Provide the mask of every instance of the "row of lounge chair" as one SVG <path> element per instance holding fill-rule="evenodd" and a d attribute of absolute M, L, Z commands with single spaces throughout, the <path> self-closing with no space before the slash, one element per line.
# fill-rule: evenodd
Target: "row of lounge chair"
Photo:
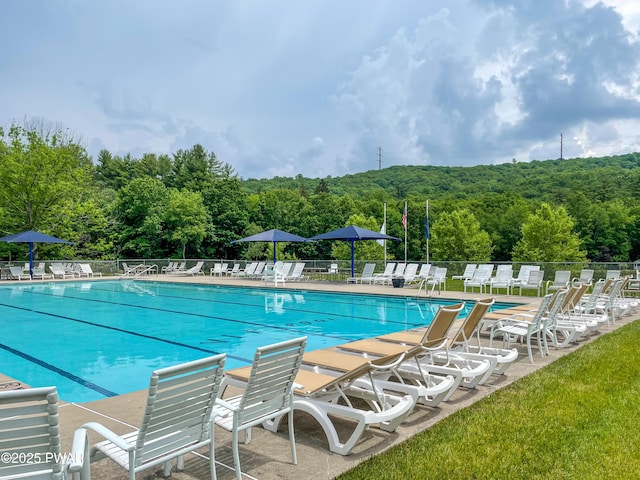
<path fill-rule="evenodd" d="M 384 431 L 393 432 L 415 408 L 432 408 L 449 399 L 457 388 L 474 388 L 495 374 L 500 375 L 518 358 L 516 349 L 486 348 L 475 342 L 478 328 L 494 301 L 490 299 L 477 302 L 464 320 L 453 325 L 464 304 L 441 307 L 430 325 L 421 331 L 408 331 L 343 344 L 333 348 L 306 352 L 306 336 L 256 349 L 252 366 L 225 371 L 223 354 L 152 372 L 142 426 L 126 435 L 117 435 L 96 421 L 86 423 L 76 430 L 69 464 L 60 465 L 60 456 L 46 456 L 49 462 L 36 465 L 40 471 L 49 469 L 56 474 L 65 471 L 81 479 L 90 479 L 92 462 L 109 456 L 128 471 L 131 479 L 139 472 L 162 465 L 166 476 L 171 473 L 173 459 L 178 459 L 178 468 L 184 468 L 183 456 L 193 450 L 208 446 L 211 478 L 216 478 L 213 442 L 215 425 L 232 432 L 232 449 L 237 478 L 241 479 L 240 458 L 238 446 L 240 432 L 245 431 L 245 443 L 249 443 L 251 428 L 258 425 L 275 432 L 283 419 L 287 416 L 292 462 L 296 463 L 293 410 L 307 411 L 318 422 L 325 434 L 331 451 L 348 456 L 367 428 L 377 426 Z M 0 392 L 0 417 L 13 416 L 12 421 L 3 425 L 3 439 L 9 445 L 15 442 L 43 455 L 52 448 L 60 451 L 56 393 L 54 386 L 13 392 Z M 0 465 L 0 475 L 33 473 L 34 465 Z M 242 393 L 229 397 L 225 395 L 228 386 L 240 388 Z M 340 434 L 346 426 L 341 419 L 347 419 L 351 429 L 345 440 Z M 106 440 L 92 444 L 92 437 L 97 434 Z"/>
<path fill-rule="evenodd" d="M 582 269 L 579 277 L 572 278 L 571 270 L 556 270 L 553 280 L 544 281 L 545 273 L 536 265 L 522 265 L 517 276 L 513 275 L 512 265 L 498 265 L 494 273 L 494 264 L 468 264 L 463 274 L 458 276 L 452 276 L 452 279 L 462 279 L 464 291 L 468 289 L 472 292 L 478 287 L 480 293 L 486 293 L 493 294 L 494 290 L 498 293 L 503 289 L 506 294 L 514 293 L 515 288 L 521 296 L 524 290 L 535 290 L 539 297 L 544 289 L 545 294 L 569 287 L 573 284 L 589 284 L 593 283 L 594 269 Z M 607 270 L 605 279 L 610 279 L 620 278 L 621 270 Z"/>
<path fill-rule="evenodd" d="M 20 281 L 34 279 L 44 280 L 58 278 L 66 279 L 67 278 L 76 278 L 102 276 L 102 272 L 93 272 L 91 265 L 88 263 L 67 263 L 67 264 L 55 262 L 49 266 L 50 273 L 45 272 L 45 262 L 39 262 L 39 264 L 33 267 L 29 273 L 29 264 L 26 264 L 24 268 L 19 266 L 9 266 L 9 278 Z"/>
<path fill-rule="evenodd" d="M 302 281 L 307 277 L 303 274 L 306 262 L 286 262 L 278 261 L 274 264 L 270 265 L 263 261 L 258 262 L 250 262 L 242 270 L 237 262 L 230 271 L 227 264 L 215 264 L 211 271 L 211 275 L 228 275 L 232 277 L 238 278 L 259 279 L 266 283 L 272 282 L 277 285 L 279 283 L 283 284 L 288 281 Z"/>
<path fill-rule="evenodd" d="M 568 346 L 598 332 L 602 325 L 615 323 L 618 317 L 636 312 L 640 305 L 638 299 L 624 297 L 623 292 L 628 278 L 616 279 L 600 279 L 593 287 L 591 294 L 587 295 L 588 283 L 579 283 L 559 289 L 554 293 L 546 294 L 542 299 L 538 309 L 517 314 L 505 319 L 499 319 L 489 314 L 483 322 L 483 328 L 489 328 L 491 346 L 496 336 L 503 337 L 503 347 L 507 347 L 510 343 L 519 340 L 526 344 L 530 361 L 533 362 L 532 341 L 536 340 L 541 357 L 549 353 L 548 345 L 550 341 L 555 348 Z"/>
<path fill-rule="evenodd" d="M 261 277 L 262 282 L 266 283 L 273 282 L 276 286 L 279 283 L 283 285 L 288 281 L 302 281 L 307 278 L 303 273 L 306 263 L 302 262 L 293 263 L 289 262 L 276 262 L 273 267 L 266 269 Z"/>
<path fill-rule="evenodd" d="M 407 284 L 417 283 L 419 291 L 421 288 L 429 289 L 433 292 L 436 287 L 439 290 L 446 289 L 447 267 L 435 267 L 430 264 L 406 263 L 387 262 L 385 269 L 382 273 L 374 273 L 375 267 L 375 263 L 369 263 L 365 264 L 362 274 L 356 277 L 351 277 L 347 279 L 347 283 L 365 283 L 377 285 L 389 285 L 393 283 L 395 279 L 402 279 L 402 285 Z"/>

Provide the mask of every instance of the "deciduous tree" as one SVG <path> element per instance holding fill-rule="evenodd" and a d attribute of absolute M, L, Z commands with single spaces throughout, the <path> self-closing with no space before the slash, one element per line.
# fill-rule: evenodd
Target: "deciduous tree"
<path fill-rule="evenodd" d="M 488 233 L 480 228 L 480 224 L 474 215 L 468 209 L 460 209 L 441 213 L 430 229 L 430 248 L 433 260 L 471 261 L 480 262 L 490 261 L 491 251 L 491 241 Z"/>
<path fill-rule="evenodd" d="M 564 207 L 554 207 L 547 203 L 543 203 L 527 220 L 522 226 L 522 238 L 514 247 L 513 260 L 517 262 L 579 262 L 586 260 L 586 252 L 581 249 L 581 241 L 577 234 L 573 232 L 574 222 Z"/>

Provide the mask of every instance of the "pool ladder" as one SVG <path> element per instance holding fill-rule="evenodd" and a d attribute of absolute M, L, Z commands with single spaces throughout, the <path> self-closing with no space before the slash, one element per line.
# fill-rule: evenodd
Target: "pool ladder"
<path fill-rule="evenodd" d="M 428 277 L 422 279 L 419 284 L 416 296 L 418 298 L 423 287 L 426 295 L 432 297 L 437 284 L 438 290 L 438 294 L 441 295 L 440 282 L 436 281 L 434 277 Z M 428 288 L 429 286 L 429 280 L 434 280 L 430 292 Z"/>

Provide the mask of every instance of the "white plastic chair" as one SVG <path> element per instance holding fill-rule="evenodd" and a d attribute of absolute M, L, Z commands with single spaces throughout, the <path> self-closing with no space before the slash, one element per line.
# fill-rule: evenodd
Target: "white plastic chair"
<path fill-rule="evenodd" d="M 216 479 L 214 452 L 214 428 L 212 416 L 222 377 L 225 354 L 210 357 L 154 371 L 151 376 L 146 407 L 141 428 L 121 437 L 97 422 L 85 423 L 75 432 L 72 453 L 73 460 L 68 469 L 82 480 L 90 480 L 90 463 L 105 458 L 110 458 L 128 471 L 130 480 L 135 480 L 136 473 L 164 464 L 164 476 L 170 476 L 173 458 L 177 458 L 177 469 L 184 469 L 184 455 L 205 446 L 209 446 L 210 470 L 211 478 Z M 89 449 L 87 430 L 95 431 L 107 439 Z"/>
<path fill-rule="evenodd" d="M 245 431 L 245 445 L 251 441 L 251 428 L 288 413 L 289 437 L 293 464 L 297 464 L 293 418 L 293 397 L 294 379 L 299 369 L 306 344 L 306 336 L 287 341 L 257 348 L 248 379 L 243 386 L 244 390 L 243 394 L 229 398 L 215 400 L 219 415 L 215 417 L 215 423 L 226 430 L 232 432 L 232 447 L 237 480 L 242 478 L 238 446 L 240 431 Z M 225 376 L 225 382 L 229 382 Z"/>
<path fill-rule="evenodd" d="M 347 279 L 347 283 L 358 283 L 358 281 L 361 283 L 368 282 L 366 283 L 371 283 L 375 277 L 374 278 L 375 263 L 366 263 L 363 269 L 362 275 L 359 277 L 351 277 Z"/>
<path fill-rule="evenodd" d="M 465 280 L 470 280 L 473 276 L 476 270 L 477 266 L 477 264 L 467 264 L 464 271 L 462 275 L 454 275 L 450 278 L 454 279 Z"/>
<path fill-rule="evenodd" d="M 554 281 L 550 280 L 546 282 L 546 289 L 545 293 L 551 293 L 549 292 L 563 289 L 568 288 L 571 280 L 571 271 L 555 271 Z"/>
<path fill-rule="evenodd" d="M 529 276 L 527 280 L 523 283 L 518 283 L 519 293 L 521 296 L 523 289 L 527 290 L 527 289 L 531 290 L 535 289 L 537 292 L 537 296 L 540 296 L 541 291 L 544 279 L 544 271 L 540 270 L 533 270 L 529 272 Z"/>
<path fill-rule="evenodd" d="M 0 448 L 4 451 L 3 456 L 9 453 L 11 458 L 15 457 L 17 461 L 0 461 L 0 478 L 41 479 L 61 480 L 65 477 L 60 444 L 57 391 L 55 387 L 42 387 L 38 388 L 0 392 Z"/>
<path fill-rule="evenodd" d="M 544 348 L 543 343 L 546 332 L 544 323 L 553 295 L 549 293 L 542 298 L 539 308 L 532 316 L 524 313 L 515 315 L 498 321 L 492 328 L 490 334 L 490 347 L 492 347 L 494 337 L 497 333 L 503 336 L 503 347 L 507 349 L 510 343 L 520 338 L 526 343 L 528 355 L 531 363 L 534 363 L 531 345 L 531 341 L 535 337 L 537 340 L 540 356 L 544 356 Z"/>

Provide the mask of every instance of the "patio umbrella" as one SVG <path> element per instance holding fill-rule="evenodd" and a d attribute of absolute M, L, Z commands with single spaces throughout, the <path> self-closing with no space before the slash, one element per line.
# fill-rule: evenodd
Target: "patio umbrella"
<path fill-rule="evenodd" d="M 274 265 L 276 262 L 276 248 L 278 242 L 311 242 L 312 240 L 293 234 L 276 229 L 272 229 L 254 235 L 237 240 L 232 241 L 231 244 L 242 242 L 273 242 L 273 257 Z"/>
<path fill-rule="evenodd" d="M 73 244 L 73 242 L 71 242 L 47 235 L 34 231 L 30 230 L 19 233 L 2 237 L 1 236 L 0 241 L 11 243 L 29 243 L 29 266 L 30 274 L 32 277 L 33 263 L 33 243 L 50 243 Z"/>
<path fill-rule="evenodd" d="M 354 242 L 357 240 L 393 240 L 400 241 L 400 238 L 390 236 L 380 232 L 377 232 L 351 225 L 346 227 L 311 237 L 311 240 L 343 240 L 351 243 L 351 277 L 354 277 Z"/>

